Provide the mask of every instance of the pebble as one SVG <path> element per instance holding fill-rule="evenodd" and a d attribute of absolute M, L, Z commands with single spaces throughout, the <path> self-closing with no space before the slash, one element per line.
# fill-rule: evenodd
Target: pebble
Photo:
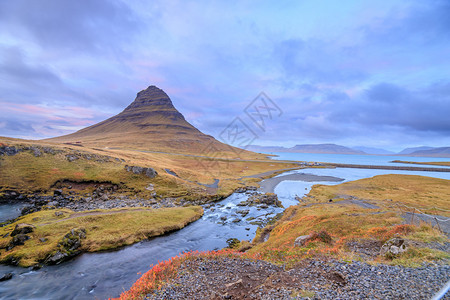
<path fill-rule="evenodd" d="M 317 259 L 303 261 L 288 271 L 283 267 L 263 261 L 224 257 L 212 258 L 214 259 L 196 258 L 185 261 L 178 272 L 183 275 L 168 283 L 159 290 L 147 295 L 146 299 L 243 299 L 301 299 L 302 291 L 307 291 L 314 294 L 313 299 L 429 299 L 443 287 L 450 276 L 450 265 L 425 264 L 418 268 L 412 268 L 380 264 L 373 266 L 359 261 L 349 263 L 332 259 L 325 260 Z"/>

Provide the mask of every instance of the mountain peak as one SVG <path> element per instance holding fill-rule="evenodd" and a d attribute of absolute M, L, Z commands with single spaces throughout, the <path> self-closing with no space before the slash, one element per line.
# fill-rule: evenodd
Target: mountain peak
<path fill-rule="evenodd" d="M 125 111 L 146 106 L 151 106 L 154 108 L 159 107 L 169 109 L 175 109 L 169 96 L 161 89 L 151 84 L 148 88 L 137 93 L 136 99 L 123 111 Z"/>

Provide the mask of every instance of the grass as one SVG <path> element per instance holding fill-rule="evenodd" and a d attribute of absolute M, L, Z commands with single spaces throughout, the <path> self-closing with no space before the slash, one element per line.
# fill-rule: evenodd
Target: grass
<path fill-rule="evenodd" d="M 321 255 L 330 255 L 345 259 L 354 259 L 355 255 L 346 246 L 347 242 L 353 240 L 377 240 L 382 243 L 395 236 L 401 236 L 424 244 L 434 242 L 441 243 L 448 242 L 448 238 L 437 229 L 428 224 L 423 223 L 418 226 L 408 225 L 401 225 L 403 221 L 401 217 L 402 212 L 391 202 L 417 206 L 425 210 L 425 206 L 448 207 L 448 181 L 420 176 L 394 175 L 382 175 L 367 179 L 349 182 L 334 186 L 315 185 L 309 194 L 314 196 L 312 203 L 292 206 L 287 209 L 281 219 L 274 226 L 272 225 L 269 239 L 263 243 L 257 243 L 259 239 L 255 237 L 254 246 L 247 252 L 260 255 L 263 259 L 276 263 L 281 263 L 291 265 L 305 258 Z M 388 263 L 410 265 L 415 265 L 418 261 L 431 260 L 449 259 L 449 255 L 441 251 L 433 250 L 426 247 L 418 248 L 411 247 L 410 253 L 390 261 L 379 257 L 375 260 Z M 344 198 L 351 196 L 366 199 L 373 199 L 380 208 L 376 209 L 364 208 L 354 204 L 334 202 L 329 204 L 328 199 L 338 196 Z M 294 246 L 295 239 L 302 235 L 310 235 L 314 237 L 302 247 Z M 333 238 L 331 243 L 318 238 L 321 232 L 325 232 Z M 428 198 L 431 194 L 433 201 Z"/>
<path fill-rule="evenodd" d="M 415 207 L 429 214 L 438 214 L 444 216 L 450 217 L 449 206 L 450 193 L 449 180 L 435 178 L 415 175 L 391 175 L 381 175 L 359 180 L 348 182 L 333 186 L 317 185 L 310 191 L 309 195 L 314 197 L 314 202 L 326 202 L 330 199 L 337 198 L 337 200 L 353 196 L 362 199 L 368 199 L 384 205 L 406 205 L 411 207 Z M 409 210 L 403 206 L 404 210 Z"/>
<path fill-rule="evenodd" d="M 247 160 L 233 160 L 229 156 L 212 158 L 197 157 L 164 153 L 151 153 L 139 150 L 107 149 L 80 147 L 58 144 L 38 144 L 44 146 L 48 146 L 63 151 L 55 155 L 45 154 L 37 158 L 29 151 L 12 156 L 0 156 L 0 165 L 2 169 L 0 173 L 0 191 L 13 190 L 23 193 L 36 192 L 49 192 L 56 181 L 68 180 L 80 182 L 86 181 L 109 182 L 120 185 L 122 189 L 118 191 L 131 196 L 150 197 L 150 192 L 145 189 L 150 183 L 154 185 L 156 193 L 161 197 L 168 197 L 183 198 L 190 200 L 213 196 L 222 197 L 228 196 L 235 189 L 244 185 L 256 185 L 260 179 L 243 177 L 274 170 L 289 168 L 299 168 L 296 164 L 285 162 L 264 161 L 259 159 Z M 126 162 L 99 162 L 83 159 L 69 162 L 64 155 L 75 151 L 80 151 L 87 154 L 92 154 L 117 158 Z M 142 175 L 137 175 L 124 170 L 124 164 L 155 168 L 159 175 L 152 179 Z M 0 143 L 12 146 L 29 145 L 37 145 L 35 143 L 19 140 L 0 138 Z M 215 179 L 219 179 L 218 189 L 209 188 L 200 184 L 213 184 Z M 166 173 L 166 168 L 176 173 L 178 177 Z"/>
<path fill-rule="evenodd" d="M 11 251 L 1 250 L 0 255 L 0 260 L 4 261 L 11 257 L 19 259 L 20 266 L 30 266 L 42 261 L 50 254 L 56 251 L 58 242 L 73 228 L 84 228 L 87 233 L 80 250 L 84 252 L 92 252 L 112 249 L 131 244 L 175 230 L 181 229 L 189 223 L 199 219 L 203 214 L 202 208 L 197 206 L 183 207 L 156 209 L 143 209 L 139 208 L 129 209 L 98 210 L 87 212 L 76 213 L 68 209 L 40 211 L 21 217 L 15 222 L 0 229 L 0 248 L 4 248 L 11 241 L 10 237 L 3 237 L 14 229 L 16 224 L 23 223 L 31 224 L 36 227 L 34 231 L 28 234 L 31 238 L 24 245 L 14 247 Z M 56 216 L 55 212 L 62 212 L 64 216 Z M 48 240 L 41 243 L 40 238 Z"/>
<path fill-rule="evenodd" d="M 425 165 L 429 165 L 446 166 L 450 166 L 450 161 L 438 162 L 417 162 L 405 161 L 399 160 L 395 160 L 391 162 L 397 163 L 414 164 Z"/>

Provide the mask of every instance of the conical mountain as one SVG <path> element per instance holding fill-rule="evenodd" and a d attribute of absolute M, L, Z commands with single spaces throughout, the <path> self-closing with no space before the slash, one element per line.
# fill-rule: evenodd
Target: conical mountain
<path fill-rule="evenodd" d="M 115 147 L 123 149 L 135 149 L 184 153 L 200 153 L 210 148 L 227 152 L 233 150 L 231 146 L 223 144 L 212 137 L 201 132 L 185 120 L 184 116 L 174 107 L 168 95 L 162 90 L 155 86 L 151 86 L 139 92 L 135 100 L 122 112 L 106 120 L 68 135 L 49 139 L 47 141 L 63 143 L 76 143 L 92 147 Z"/>

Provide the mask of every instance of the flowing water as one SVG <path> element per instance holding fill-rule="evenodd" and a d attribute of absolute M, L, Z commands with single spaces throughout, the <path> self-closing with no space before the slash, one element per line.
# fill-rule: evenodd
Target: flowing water
<path fill-rule="evenodd" d="M 226 239 L 231 238 L 237 238 L 241 240 L 253 240 L 257 226 L 250 224 L 245 219 L 252 217 L 260 220 L 280 212 L 281 208 L 258 209 L 257 207 L 240 207 L 235 204 L 247 199 L 248 195 L 235 193 L 224 200 L 215 204 L 212 208 L 205 208 L 205 214 L 201 219 L 174 233 L 138 243 L 116 251 L 109 252 L 84 254 L 71 261 L 55 266 L 48 266 L 36 271 L 16 267 L 0 265 L 0 276 L 4 273 L 10 272 L 14 273 L 13 279 L 0 283 L 0 299 L 105 299 L 109 297 L 117 297 L 124 289 L 128 289 L 139 277 L 138 272 L 147 272 L 150 265 L 177 255 L 182 251 L 197 250 L 210 250 L 219 249 L 227 246 Z M 413 174 L 450 179 L 450 173 L 395 171 L 364 169 L 306 169 L 284 173 L 283 175 L 295 172 L 333 176 L 343 178 L 347 181 L 370 177 L 382 174 Z M 334 182 L 314 182 L 284 181 L 276 186 L 275 191 L 285 207 L 296 204 L 295 196 L 302 196 L 309 192 L 311 186 L 318 183 L 325 184 L 339 184 Z M 13 217 L 17 216 L 16 207 L 0 206 L 0 216 L 9 215 Z M 243 218 L 236 211 L 249 208 L 249 214 Z M 236 218 L 243 219 L 238 223 L 231 222 Z M 224 222 L 221 217 L 227 218 Z"/>

